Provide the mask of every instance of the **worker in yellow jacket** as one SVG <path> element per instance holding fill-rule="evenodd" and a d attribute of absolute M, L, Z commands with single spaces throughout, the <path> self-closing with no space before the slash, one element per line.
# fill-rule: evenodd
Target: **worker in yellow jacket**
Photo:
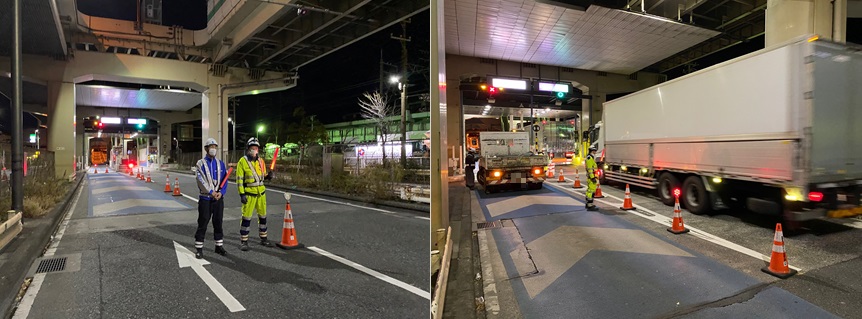
<path fill-rule="evenodd" d="M 267 172 L 264 160 L 258 156 L 260 145 L 257 138 L 251 137 L 247 143 L 247 153 L 237 162 L 237 185 L 242 204 L 241 239 L 241 244 L 240 248 L 243 252 L 249 250 L 248 244 L 249 230 L 253 213 L 257 210 L 259 225 L 259 235 L 261 239 L 261 245 L 267 247 L 273 247 L 272 243 L 268 241 L 267 236 L 266 207 L 266 201 L 264 181 L 268 181 L 272 179 L 272 172 Z"/>
<path fill-rule="evenodd" d="M 598 210 L 597 206 L 592 202 L 594 201 L 593 197 L 597 189 L 598 185 L 598 167 L 595 158 L 597 150 L 595 146 L 589 147 L 589 153 L 586 159 L 585 168 L 587 175 L 586 207 L 587 210 L 593 211 Z"/>

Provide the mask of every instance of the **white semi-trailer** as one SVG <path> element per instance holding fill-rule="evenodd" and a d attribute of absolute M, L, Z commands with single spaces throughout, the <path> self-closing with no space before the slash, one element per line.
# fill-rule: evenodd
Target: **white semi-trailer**
<path fill-rule="evenodd" d="M 825 216 L 844 217 L 862 213 L 860 198 L 862 194 L 862 48 L 822 41 L 807 37 L 781 46 L 765 49 L 605 103 L 602 121 L 589 134 L 597 148 L 604 179 L 655 189 L 664 203 L 670 205 L 674 200 L 672 189 L 681 189 L 680 201 L 694 214 L 703 214 L 718 208 L 747 208 L 752 211 L 782 216 L 785 221 L 801 221 Z"/>

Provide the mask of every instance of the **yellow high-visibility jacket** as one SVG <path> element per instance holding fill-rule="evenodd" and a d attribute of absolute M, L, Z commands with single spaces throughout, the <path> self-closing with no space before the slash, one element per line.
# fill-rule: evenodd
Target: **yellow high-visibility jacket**
<path fill-rule="evenodd" d="M 248 158 L 248 156 L 243 156 L 237 164 L 236 174 L 237 176 L 237 183 L 239 194 L 258 195 L 263 194 L 265 190 L 264 179 L 267 173 L 264 160 L 259 157 L 257 161 L 253 161 Z"/>
<path fill-rule="evenodd" d="M 593 156 L 594 155 L 588 155 L 586 159 L 585 169 L 588 175 L 589 180 L 590 179 L 595 179 L 597 175 L 597 164 Z"/>

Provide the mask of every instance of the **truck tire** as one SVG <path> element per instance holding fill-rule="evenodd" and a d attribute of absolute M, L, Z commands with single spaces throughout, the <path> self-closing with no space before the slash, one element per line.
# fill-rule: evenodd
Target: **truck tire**
<path fill-rule="evenodd" d="M 691 213 L 698 215 L 706 214 L 710 212 L 712 207 L 709 194 L 704 186 L 701 176 L 689 176 L 684 182 L 681 196 L 686 207 Z"/>
<path fill-rule="evenodd" d="M 658 194 L 663 204 L 670 206 L 675 204 L 675 200 L 674 196 L 672 192 L 674 188 L 678 188 L 680 183 L 679 181 L 673 174 L 665 172 L 659 176 L 659 181 Z"/>

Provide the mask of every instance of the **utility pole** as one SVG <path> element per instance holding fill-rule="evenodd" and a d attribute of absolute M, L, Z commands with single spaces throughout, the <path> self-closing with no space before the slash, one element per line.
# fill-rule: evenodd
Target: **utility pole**
<path fill-rule="evenodd" d="M 383 56 L 383 52 L 382 47 L 380 51 L 379 72 L 379 77 L 380 75 L 379 84 L 379 91 L 382 95 L 383 93 L 384 86 L 384 82 L 383 63 L 384 65 Z"/>
<path fill-rule="evenodd" d="M 401 22 L 402 30 L 402 35 L 398 37 L 391 35 L 391 38 L 401 42 L 402 52 L 402 58 L 401 73 L 402 83 L 400 84 L 401 94 L 401 120 L 400 124 L 401 136 L 401 164 L 403 168 L 406 168 L 406 103 L 406 93 L 408 81 L 407 66 L 407 43 L 412 39 L 407 37 L 407 29 L 408 20 L 404 20 Z"/>
<path fill-rule="evenodd" d="M 23 163 L 24 159 L 23 144 L 23 114 L 22 91 L 22 0 L 13 0 L 12 8 L 13 22 L 13 34 L 11 58 L 11 77 L 13 89 L 11 102 L 12 106 L 12 157 L 11 161 L 12 165 L 12 205 L 11 209 L 19 212 L 23 211 L 23 200 L 24 196 L 23 179 Z"/>

